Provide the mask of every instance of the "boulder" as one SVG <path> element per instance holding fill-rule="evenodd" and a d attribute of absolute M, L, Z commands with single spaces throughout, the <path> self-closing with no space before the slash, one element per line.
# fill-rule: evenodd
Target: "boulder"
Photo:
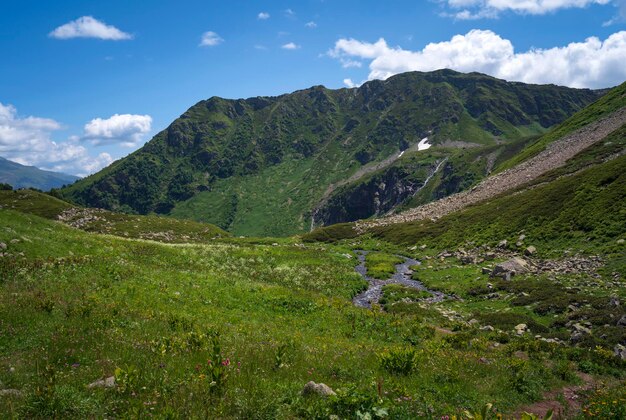
<path fill-rule="evenodd" d="M 9 397 L 19 397 L 23 394 L 22 393 L 20 390 L 14 389 L 4 389 L 0 390 L 0 397 L 8 396 Z"/>
<path fill-rule="evenodd" d="M 525 249 L 524 253 L 525 255 L 530 256 L 535 254 L 537 250 L 536 249 L 534 246 L 529 246 Z"/>
<path fill-rule="evenodd" d="M 620 301 L 618 297 L 614 296 L 610 298 L 609 306 L 615 308 L 620 306 Z"/>
<path fill-rule="evenodd" d="M 486 267 L 482 267 L 481 272 L 483 273 L 481 274 L 491 275 L 492 271 L 490 268 Z"/>
<path fill-rule="evenodd" d="M 486 252 L 484 255 L 484 259 L 487 260 L 491 260 L 495 259 L 496 255 L 494 252 Z"/>
<path fill-rule="evenodd" d="M 337 395 L 330 387 L 323 383 L 316 383 L 310 380 L 304 387 L 302 391 L 302 395 L 305 396 L 319 395 L 317 396 L 327 397 L 333 395 Z"/>
<path fill-rule="evenodd" d="M 1 242 L 0 243 L 0 250 L 5 250 L 7 249 L 7 245 L 5 243 Z"/>
<path fill-rule="evenodd" d="M 497 248 L 504 249 L 506 249 L 508 246 L 508 241 L 505 239 L 498 243 Z"/>
<path fill-rule="evenodd" d="M 513 276 L 517 274 L 524 273 L 528 271 L 528 264 L 523 258 L 515 257 L 511 259 L 501 263 L 495 265 L 494 269 L 491 275 L 496 277 L 500 277 L 508 279 Z"/>
<path fill-rule="evenodd" d="M 622 360 L 626 361 L 626 347 L 620 344 L 617 344 L 614 348 L 614 355 L 618 358 Z"/>
<path fill-rule="evenodd" d="M 626 326 L 626 315 L 623 315 L 617 322 L 617 326 Z"/>
<path fill-rule="evenodd" d="M 90 389 L 97 388 L 112 388 L 116 386 L 115 376 L 111 376 L 106 378 L 98 380 L 86 386 Z"/>
<path fill-rule="evenodd" d="M 522 335 L 527 332 L 529 332 L 528 328 L 526 324 L 522 323 L 523 324 L 519 324 L 514 327 L 514 330 L 517 335 Z"/>
<path fill-rule="evenodd" d="M 490 325 L 485 325 L 487 326 L 483 326 L 479 329 L 482 331 L 495 331 L 495 329 L 494 327 Z"/>

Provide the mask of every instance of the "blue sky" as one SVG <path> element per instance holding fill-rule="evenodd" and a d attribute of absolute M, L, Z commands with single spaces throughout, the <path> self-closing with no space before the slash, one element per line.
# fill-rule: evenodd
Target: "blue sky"
<path fill-rule="evenodd" d="M 273 1 L 71 1 L 55 2 L 22 0 L 18 2 L 3 1 L 0 19 L 0 155 L 18 162 L 80 175 L 91 173 L 138 148 L 196 102 L 215 95 L 230 98 L 281 94 L 319 84 L 332 88 L 356 86 L 371 78 L 386 78 L 398 72 L 448 67 L 463 71 L 479 71 L 510 80 L 594 88 L 612 86 L 626 80 L 626 5 L 624 0 L 434 0 L 343 1 L 337 0 Z"/>

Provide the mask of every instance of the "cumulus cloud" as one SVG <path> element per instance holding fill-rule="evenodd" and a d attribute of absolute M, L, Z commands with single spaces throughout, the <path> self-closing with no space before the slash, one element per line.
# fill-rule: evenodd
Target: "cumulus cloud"
<path fill-rule="evenodd" d="M 310 21 L 305 24 L 305 27 L 312 29 L 316 28 L 317 26 L 316 22 L 312 21 Z"/>
<path fill-rule="evenodd" d="M 343 80 L 344 85 L 349 88 L 351 88 L 358 87 L 359 85 L 353 82 L 352 79 L 348 78 L 347 78 Z"/>
<path fill-rule="evenodd" d="M 151 130 L 152 118 L 148 115 L 116 114 L 107 119 L 96 118 L 85 124 L 83 140 L 88 140 L 95 145 L 99 145 L 117 143 L 127 147 L 133 147 L 139 144 Z"/>
<path fill-rule="evenodd" d="M 265 20 L 270 18 L 270 14 L 266 12 L 261 12 L 257 15 L 257 19 L 261 20 Z"/>
<path fill-rule="evenodd" d="M 202 34 L 200 45 L 198 46 L 208 46 L 210 47 L 218 45 L 224 41 L 218 34 L 212 31 L 208 31 Z"/>
<path fill-rule="evenodd" d="M 8 159 L 24 165 L 32 165 L 44 169 L 74 174 L 82 176 L 92 173 L 110 164 L 113 160 L 108 153 L 101 153 L 96 156 L 91 156 L 86 148 L 80 144 L 78 138 L 74 137 L 62 142 L 55 142 L 51 138 L 52 133 L 61 129 L 62 125 L 52 119 L 29 116 L 21 117 L 17 114 L 17 110 L 11 105 L 4 105 L 0 102 L 0 155 Z"/>
<path fill-rule="evenodd" d="M 105 40 L 126 40 L 134 38 L 131 34 L 124 32 L 113 26 L 104 23 L 90 16 L 84 16 L 58 27 L 48 34 L 50 37 L 58 39 L 87 38 L 95 38 Z"/>
<path fill-rule="evenodd" d="M 577 8 L 583 8 L 593 4 L 605 5 L 612 2 L 611 0 L 503 0 L 440 0 L 453 13 L 446 12 L 443 14 L 462 20 L 498 17 L 499 13 L 507 11 L 520 14 L 526 14 L 541 15 L 557 11 L 562 9 Z M 613 0 L 618 3 L 623 0 Z"/>
<path fill-rule="evenodd" d="M 289 42 L 281 46 L 282 49 L 291 50 L 295 50 L 300 48 L 300 45 L 298 45 L 293 42 Z"/>
<path fill-rule="evenodd" d="M 581 42 L 574 42 L 564 46 L 545 49 L 534 49 L 524 52 L 515 52 L 512 42 L 489 30 L 472 30 L 464 35 L 456 35 L 448 41 L 427 44 L 422 50 L 416 51 L 406 50 L 399 47 L 390 47 L 383 38 L 373 43 L 364 42 L 353 39 L 339 39 L 327 54 L 339 60 L 345 68 L 350 59 L 369 60 L 369 79 L 385 79 L 395 74 L 407 71 L 430 71 L 444 68 L 448 68 L 463 72 L 477 71 L 508 80 L 530 83 L 551 83 L 575 87 L 601 88 L 616 85 L 626 80 L 626 31 L 614 33 L 604 40 L 592 36 Z M 455 0 L 459 2 L 469 2 L 472 0 Z"/>

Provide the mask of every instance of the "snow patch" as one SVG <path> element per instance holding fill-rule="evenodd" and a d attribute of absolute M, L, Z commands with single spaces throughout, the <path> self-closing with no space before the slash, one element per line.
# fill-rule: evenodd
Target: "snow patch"
<path fill-rule="evenodd" d="M 428 143 L 428 137 L 424 137 L 418 144 L 418 151 L 426 150 L 430 148 L 433 145 Z"/>

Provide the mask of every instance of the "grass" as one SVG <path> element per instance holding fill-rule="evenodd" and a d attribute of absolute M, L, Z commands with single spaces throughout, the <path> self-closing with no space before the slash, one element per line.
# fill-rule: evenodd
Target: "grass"
<path fill-rule="evenodd" d="M 498 167 L 497 171 L 505 170 L 533 157 L 541 152 L 552 142 L 583 127 L 588 124 L 596 121 L 626 106 L 626 82 L 618 86 L 592 104 L 586 107 L 572 116 L 552 130 L 527 147 L 518 154 Z"/>
<path fill-rule="evenodd" d="M 396 272 L 395 266 L 403 262 L 404 260 L 398 256 L 380 252 L 371 252 L 366 257 L 365 264 L 368 276 L 378 279 L 385 280 L 391 277 Z"/>
<path fill-rule="evenodd" d="M 277 245 L 240 242 L 232 238 L 226 243 L 176 245 L 87 233 L 36 216 L 3 209 L 0 213 L 0 241 L 8 244 L 8 256 L 0 258 L 0 324 L 5 332 L 0 338 L 0 380 L 4 387 L 21 390 L 22 396 L 0 398 L 0 412 L 23 417 L 193 417 L 318 418 L 334 414 L 354 419 L 357 412 L 384 413 L 393 418 L 416 418 L 430 413 L 438 416 L 459 413 L 466 408 L 478 410 L 487 402 L 495 402 L 499 410 L 506 413 L 534 397 L 513 382 L 508 368 L 518 339 L 497 349 L 486 346 L 466 350 L 449 345 L 428 325 L 441 319 L 422 311 L 385 313 L 354 308 L 350 299 L 365 283 L 354 271 L 354 260 L 345 258 L 343 248 L 330 245 L 301 246 L 286 241 Z M 338 392 L 330 399 L 306 399 L 299 392 L 308 380 L 326 383 Z M 544 372 L 539 361 L 525 368 L 541 379 L 531 383 L 540 390 L 562 384 L 561 378 Z M 87 389 L 84 385 L 113 374 L 119 385 L 114 389 Z M 390 268 L 396 260 L 392 255 L 372 253 L 373 260 Z M 389 287 L 384 292 L 389 300 L 405 295 L 417 297 L 413 292 Z M 224 361 L 224 369 L 217 370 L 207 364 L 207 359 Z M 404 373 L 405 355 L 411 354 L 413 367 Z M 488 365 L 477 362 L 482 355 L 500 362 Z M 485 340 L 481 332 L 473 338 Z M 409 347 L 409 353 L 397 350 Z"/>
<path fill-rule="evenodd" d="M 185 220 L 178 220 L 153 215 L 147 216 L 122 214 L 104 210 L 88 209 L 82 209 L 52 196 L 31 190 L 19 190 L 15 191 L 0 191 L 0 207 L 31 214 L 53 220 L 57 220 L 61 214 L 73 209 L 77 211 L 71 216 L 65 217 L 64 222 L 89 232 L 101 233 L 130 238 L 149 239 L 164 242 L 180 243 L 197 242 L 207 242 L 215 239 L 229 236 L 229 234 L 213 225 Z"/>

